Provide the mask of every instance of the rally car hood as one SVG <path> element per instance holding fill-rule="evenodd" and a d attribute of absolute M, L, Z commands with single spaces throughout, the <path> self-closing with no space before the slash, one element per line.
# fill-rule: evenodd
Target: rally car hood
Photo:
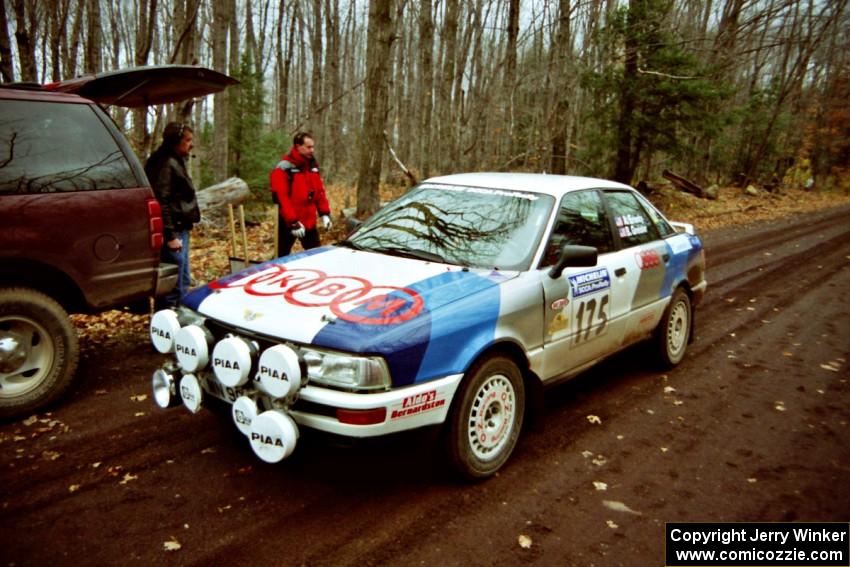
<path fill-rule="evenodd" d="M 231 275 L 192 291 L 183 302 L 203 315 L 230 326 L 266 337 L 359 353 L 398 353 L 434 341 L 437 334 L 445 336 L 485 321 L 495 321 L 499 308 L 498 284 L 516 276 L 517 272 L 490 270 L 471 270 L 450 265 L 329 246 L 268 262 Z"/>

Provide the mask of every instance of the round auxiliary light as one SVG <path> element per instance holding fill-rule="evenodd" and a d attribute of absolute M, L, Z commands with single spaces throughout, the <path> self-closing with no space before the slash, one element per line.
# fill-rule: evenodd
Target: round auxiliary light
<path fill-rule="evenodd" d="M 221 383 L 229 387 L 236 387 L 244 385 L 247 381 L 250 374 L 252 358 L 256 350 L 244 340 L 237 337 L 228 337 L 218 342 L 213 351 L 213 371 Z"/>
<path fill-rule="evenodd" d="M 257 386 L 271 396 L 278 398 L 284 398 L 291 394 L 295 394 L 300 389 L 302 376 L 298 356 L 294 350 L 284 345 L 277 345 L 265 350 L 260 357 L 258 365 L 258 371 L 256 376 Z"/>
<path fill-rule="evenodd" d="M 194 373 L 206 367 L 209 361 L 209 344 L 211 341 L 211 336 L 208 331 L 197 325 L 189 325 L 180 329 L 175 336 L 175 347 L 176 357 L 180 365 L 184 372 Z"/>
<path fill-rule="evenodd" d="M 257 403 L 252 399 L 246 396 L 240 396 L 234 402 L 231 408 L 232 417 L 238 429 L 246 436 L 250 436 L 251 423 L 258 413 Z"/>
<path fill-rule="evenodd" d="M 270 410 L 260 414 L 252 420 L 249 437 L 252 448 L 257 456 L 262 460 L 269 463 L 276 463 L 287 457 L 294 451 L 298 436 L 298 429 L 293 419 L 287 413 L 277 410 Z"/>
<path fill-rule="evenodd" d="M 164 354 L 174 351 L 174 339 L 177 332 L 180 328 L 180 324 L 174 311 L 167 309 L 154 313 L 151 319 L 149 330 L 152 343 L 155 349 L 159 352 Z"/>
<path fill-rule="evenodd" d="M 203 393 L 198 379 L 192 374 L 185 374 L 180 382 L 180 393 L 184 406 L 193 414 L 197 413 L 202 408 Z"/>
<path fill-rule="evenodd" d="M 177 393 L 176 383 L 174 375 L 163 369 L 158 369 L 153 373 L 151 382 L 154 401 L 160 408 L 165 409 L 180 404 L 181 400 Z"/>

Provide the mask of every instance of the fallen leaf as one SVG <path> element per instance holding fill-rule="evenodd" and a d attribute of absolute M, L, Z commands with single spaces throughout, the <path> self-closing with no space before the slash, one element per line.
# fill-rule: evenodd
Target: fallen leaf
<path fill-rule="evenodd" d="M 660 450 L 664 453 L 668 452 L 669 448 L 665 447 L 660 447 Z"/>
<path fill-rule="evenodd" d="M 137 412 L 133 415 L 136 417 L 141 417 L 147 414 L 144 412 Z"/>
<path fill-rule="evenodd" d="M 606 464 L 607 463 L 607 459 L 603 456 L 598 454 L 596 458 L 592 460 L 592 463 L 597 466 L 602 466 Z"/>
<path fill-rule="evenodd" d="M 165 551 L 177 551 L 181 549 L 181 545 L 176 539 L 172 537 L 172 539 L 163 543 L 163 548 L 164 546 Z"/>
<path fill-rule="evenodd" d="M 127 484 L 131 481 L 138 479 L 138 475 L 133 475 L 130 473 L 126 473 L 123 478 L 123 479 L 118 483 L 123 485 Z"/>
<path fill-rule="evenodd" d="M 532 540 L 528 535 L 521 534 L 518 538 L 518 543 L 522 549 L 529 549 L 532 545 Z"/>
<path fill-rule="evenodd" d="M 25 426 L 30 426 L 38 421 L 38 419 L 37 415 L 32 415 L 32 416 L 26 419 L 22 422 Z"/>
<path fill-rule="evenodd" d="M 611 520 L 607 520 L 606 523 L 610 529 L 616 529 L 619 527 L 616 523 Z"/>
<path fill-rule="evenodd" d="M 588 458 L 592 457 L 594 454 L 593 452 L 585 450 L 586 451 L 582 451 L 582 456 L 587 459 Z"/>
<path fill-rule="evenodd" d="M 139 402 L 147 400 L 148 396 L 145 394 L 138 394 L 130 397 L 130 400 L 133 401 Z"/>
<path fill-rule="evenodd" d="M 676 392 L 676 390 L 674 387 L 670 386 L 666 386 L 664 389 L 664 393 L 666 394 L 670 394 L 671 393 Z"/>
<path fill-rule="evenodd" d="M 757 482 L 757 479 L 753 477 L 751 477 L 747 479 L 747 482 L 752 484 Z"/>
<path fill-rule="evenodd" d="M 782 412 L 786 411 L 786 408 L 783 401 L 776 401 L 775 404 L 775 409 L 778 411 Z"/>
<path fill-rule="evenodd" d="M 839 372 L 839 368 L 835 366 L 831 365 L 834 363 L 829 363 L 827 364 L 822 364 L 821 363 L 820 368 L 833 372 Z"/>
<path fill-rule="evenodd" d="M 102 462 L 95 462 L 94 464 L 93 462 L 91 466 L 94 468 L 99 468 L 101 466 Z"/>
<path fill-rule="evenodd" d="M 46 450 L 42 453 L 42 457 L 47 460 L 54 461 L 61 457 L 62 456 L 60 452 Z"/>
<path fill-rule="evenodd" d="M 615 511 L 637 515 L 642 515 L 642 513 L 631 509 L 627 505 L 622 502 L 618 501 L 603 500 L 603 504 L 605 507 Z"/>
<path fill-rule="evenodd" d="M 73 493 L 79 490 L 80 489 L 80 485 L 76 484 L 73 484 L 69 486 L 68 489 L 70 493 Z"/>
<path fill-rule="evenodd" d="M 592 424 L 601 424 L 602 422 L 601 418 L 595 415 L 588 415 L 587 418 L 588 422 Z"/>
<path fill-rule="evenodd" d="M 606 491 L 608 486 L 606 483 L 597 481 L 593 481 L 594 488 L 598 491 Z"/>

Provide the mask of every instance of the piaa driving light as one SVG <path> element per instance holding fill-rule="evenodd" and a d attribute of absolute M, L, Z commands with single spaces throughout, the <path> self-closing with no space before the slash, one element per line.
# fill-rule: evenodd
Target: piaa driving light
<path fill-rule="evenodd" d="M 160 408 L 164 409 L 176 406 L 181 403 L 181 399 L 177 394 L 177 387 L 174 375 L 165 369 L 161 368 L 154 372 L 152 378 L 152 386 L 154 401 Z"/>

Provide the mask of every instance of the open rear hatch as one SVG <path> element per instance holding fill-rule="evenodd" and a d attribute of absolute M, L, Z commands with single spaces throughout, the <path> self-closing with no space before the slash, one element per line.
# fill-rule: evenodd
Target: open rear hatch
<path fill-rule="evenodd" d="M 177 102 L 218 92 L 240 82 L 227 75 L 207 68 L 187 65 L 158 65 L 131 68 L 87 75 L 43 85 L 45 89 L 76 94 L 105 105 L 114 105 L 131 108 Z"/>

